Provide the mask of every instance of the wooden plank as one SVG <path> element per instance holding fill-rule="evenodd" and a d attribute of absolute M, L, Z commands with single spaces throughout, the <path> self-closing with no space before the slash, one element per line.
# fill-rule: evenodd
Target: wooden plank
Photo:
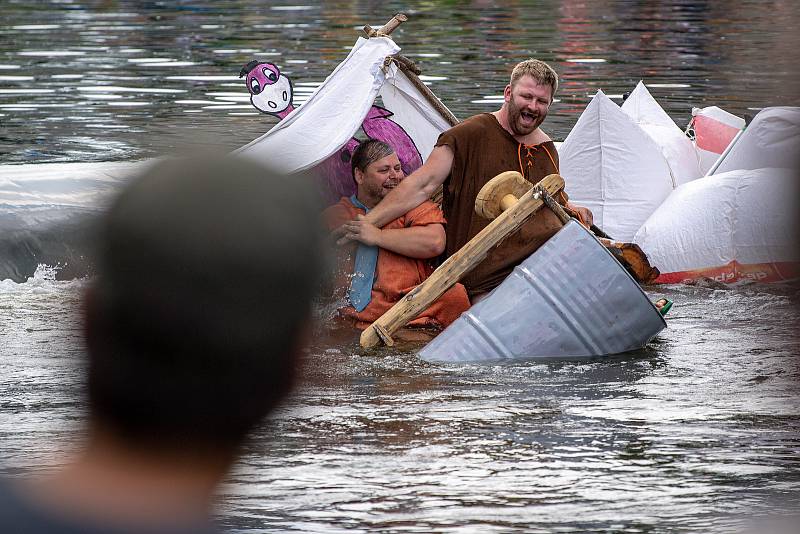
<path fill-rule="evenodd" d="M 389 337 L 416 317 L 485 258 L 487 253 L 505 238 L 520 227 L 537 211 L 545 204 L 533 188 L 519 198 L 517 203 L 502 213 L 466 244 L 437 268 L 428 279 L 410 292 L 362 333 L 360 341 L 362 347 L 373 347 L 382 341 L 378 331 Z M 552 195 L 563 189 L 565 180 L 555 173 L 547 176 L 538 183 Z"/>

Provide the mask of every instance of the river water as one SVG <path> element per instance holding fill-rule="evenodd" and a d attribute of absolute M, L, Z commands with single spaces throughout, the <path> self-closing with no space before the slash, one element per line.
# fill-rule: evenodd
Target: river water
<path fill-rule="evenodd" d="M 726 532 L 748 530 L 754 518 L 791 516 L 800 506 L 800 367 L 797 332 L 800 291 L 796 285 L 720 285 L 709 283 L 646 288 L 651 297 L 664 295 L 676 301 L 665 329 L 646 350 L 617 357 L 576 362 L 525 362 L 508 365 L 429 365 L 416 359 L 413 348 L 363 352 L 354 338 L 312 345 L 307 356 L 306 382 L 254 438 L 220 495 L 221 520 L 235 531 L 381 532 Z M 407 6 L 394 2 L 327 2 L 323 5 L 249 2 L 0 2 L 0 163 L 133 161 L 191 144 L 238 147 L 267 131 L 277 120 L 252 110 L 237 71 L 253 57 L 276 62 L 294 81 L 299 104 L 345 56 L 362 24 L 377 26 Z M 544 129 L 562 141 L 597 88 L 619 101 L 641 78 L 680 127 L 687 123 L 692 106 L 718 105 L 743 116 L 768 105 L 798 105 L 799 10 L 792 1 L 724 3 L 673 0 L 665 2 L 421 2 L 395 36 L 404 53 L 419 63 L 433 90 L 459 118 L 497 108 L 510 65 L 531 55 L 552 62 L 561 75 L 562 88 Z M 79 444 L 77 429 L 83 420 L 81 327 L 77 309 L 86 280 L 57 278 L 55 268 L 41 266 L 24 281 L 0 280 L 0 473 L 17 474 L 52 468 Z"/>

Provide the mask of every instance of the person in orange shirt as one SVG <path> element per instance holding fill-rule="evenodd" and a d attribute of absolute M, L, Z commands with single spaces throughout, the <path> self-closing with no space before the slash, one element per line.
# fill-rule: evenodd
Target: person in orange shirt
<path fill-rule="evenodd" d="M 338 312 L 339 316 L 362 331 L 387 311 L 406 294 L 428 277 L 433 271 L 432 259 L 437 258 L 445 249 L 445 219 L 439 206 L 430 201 L 426 201 L 380 228 L 370 225 L 360 225 L 358 234 L 345 234 L 353 241 L 345 247 L 339 247 L 334 296 L 347 302 Z M 403 180 L 404 176 L 399 159 L 393 148 L 382 141 L 370 139 L 361 143 L 353 154 L 351 162 L 353 176 L 358 190 L 352 197 L 343 197 L 340 201 L 323 212 L 324 221 L 330 232 L 341 227 L 346 231 L 351 221 L 360 220 Z M 464 285 L 456 284 L 410 323 L 408 327 L 441 330 L 460 316 L 470 305 Z"/>

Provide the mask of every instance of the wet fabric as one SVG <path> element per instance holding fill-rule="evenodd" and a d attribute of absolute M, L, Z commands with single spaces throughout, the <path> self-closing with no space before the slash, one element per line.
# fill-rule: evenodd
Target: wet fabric
<path fill-rule="evenodd" d="M 349 294 L 350 301 L 354 308 L 359 312 L 363 311 L 369 303 L 371 299 L 371 290 L 373 284 L 378 255 L 378 247 L 374 245 L 370 246 L 362 243 L 358 243 L 355 259 L 355 264 Z M 368 213 L 370 210 L 358 200 L 356 196 L 352 195 L 349 199 L 354 206 L 363 210 Z"/>
<path fill-rule="evenodd" d="M 558 172 L 558 155 L 553 141 L 529 146 L 521 145 L 499 123 L 492 113 L 484 113 L 468 119 L 440 135 L 436 146 L 446 145 L 452 149 L 454 157 L 451 173 L 444 183 L 442 210 L 448 222 L 446 229 L 447 234 L 446 257 L 452 255 L 491 222 L 476 214 L 474 208 L 475 199 L 482 186 L 499 173 L 512 170 L 520 171 L 529 182 L 536 183 L 548 175 Z M 548 209 L 542 209 L 516 232 L 508 237 L 488 253 L 486 258 L 461 280 L 472 298 L 484 294 L 500 284 L 512 270 L 561 228 L 561 221 Z M 562 204 L 566 202 L 566 195 L 558 195 Z"/>
<path fill-rule="evenodd" d="M 370 303 L 363 311 L 358 312 L 348 303 L 339 310 L 339 315 L 347 322 L 363 330 L 387 311 L 406 294 L 426 279 L 435 270 L 432 261 L 412 258 L 384 249 L 379 249 Z M 453 322 L 470 305 L 464 287 L 457 283 L 407 326 L 420 327 L 443 328 Z M 431 202 L 426 202 L 386 225 L 382 229 L 398 229 L 431 224 L 445 224 L 445 219 L 439 207 Z M 334 284 L 334 297 L 343 297 L 350 284 L 349 276 L 353 273 L 357 246 L 354 242 L 340 248 L 336 264 L 337 269 Z M 326 226 L 332 230 L 364 213 L 363 209 L 355 208 L 348 198 L 342 198 L 339 203 L 327 208 L 323 214 Z"/>

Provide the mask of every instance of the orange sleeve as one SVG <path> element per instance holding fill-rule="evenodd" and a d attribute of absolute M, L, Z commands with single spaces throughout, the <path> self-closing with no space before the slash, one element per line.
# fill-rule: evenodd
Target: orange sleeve
<path fill-rule="evenodd" d="M 431 224 L 446 224 L 446 220 L 440 207 L 436 204 L 430 201 L 426 201 L 421 204 L 407 213 L 404 217 L 404 227 L 419 226 L 423 226 Z"/>

